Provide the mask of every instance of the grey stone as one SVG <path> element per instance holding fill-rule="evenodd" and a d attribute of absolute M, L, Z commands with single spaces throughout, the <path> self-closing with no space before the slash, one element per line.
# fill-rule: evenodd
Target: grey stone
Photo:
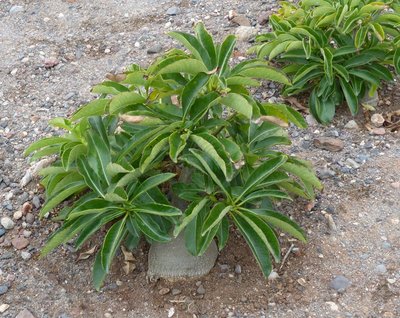
<path fill-rule="evenodd" d="M 337 275 L 330 283 L 330 287 L 334 289 L 339 292 L 343 292 L 349 287 L 351 282 L 345 277 L 341 275 Z"/>
<path fill-rule="evenodd" d="M 347 158 L 349 159 L 345 159 L 347 160 L 345 161 L 348 166 L 354 169 L 356 169 L 360 168 L 360 164 L 357 163 L 357 162 L 350 158 Z"/>
<path fill-rule="evenodd" d="M 235 273 L 237 274 L 241 274 L 242 270 L 240 263 L 239 265 L 238 263 L 235 267 Z"/>
<path fill-rule="evenodd" d="M 171 294 L 174 296 L 181 294 L 181 290 L 177 289 L 176 290 L 175 288 L 171 290 Z"/>
<path fill-rule="evenodd" d="M 367 105 L 372 107 L 375 108 L 378 106 L 379 101 L 379 97 L 377 92 L 375 92 L 373 96 L 369 96 L 369 92 L 367 91 L 365 95 L 360 101 L 361 104 Z"/>
<path fill-rule="evenodd" d="M 156 45 L 154 46 L 149 48 L 147 51 L 148 54 L 153 54 L 160 53 L 162 50 L 162 46 L 160 45 Z"/>
<path fill-rule="evenodd" d="M 24 260 L 29 260 L 32 256 L 32 254 L 28 252 L 24 251 L 22 251 L 21 254 L 21 258 Z"/>
<path fill-rule="evenodd" d="M 148 258 L 148 276 L 152 277 L 173 278 L 198 277 L 207 274 L 213 267 L 218 255 L 218 250 L 215 242 L 213 240 L 206 252 L 201 256 L 192 256 L 187 250 L 185 244 L 184 236 L 180 235 L 175 239 L 167 243 L 153 243 L 150 248 Z"/>
<path fill-rule="evenodd" d="M 375 271 L 379 274 L 385 274 L 387 271 L 386 266 L 384 264 L 380 264 L 376 266 Z"/>
<path fill-rule="evenodd" d="M 355 130 L 359 129 L 359 127 L 357 123 L 353 120 L 351 120 L 343 127 L 350 130 Z"/>
<path fill-rule="evenodd" d="M 392 247 L 390 243 L 388 242 L 384 242 L 382 245 L 384 249 L 390 249 Z"/>
<path fill-rule="evenodd" d="M 41 205 L 40 199 L 39 196 L 34 196 L 32 200 L 32 203 L 36 209 L 39 209 Z"/>
<path fill-rule="evenodd" d="M 229 269 L 229 265 L 225 264 L 219 264 L 219 265 L 221 272 L 227 272 Z"/>
<path fill-rule="evenodd" d="M 174 6 L 172 7 L 170 7 L 166 12 L 167 15 L 174 16 L 180 13 L 180 9 L 178 7 Z"/>
<path fill-rule="evenodd" d="M 315 126 L 319 125 L 318 124 L 317 120 L 310 114 L 306 115 L 305 119 L 307 123 L 310 127 Z"/>
<path fill-rule="evenodd" d="M 35 219 L 35 216 L 31 213 L 27 213 L 26 218 L 25 216 L 25 221 L 29 224 L 33 224 Z"/>
<path fill-rule="evenodd" d="M 196 289 L 197 294 L 202 295 L 204 295 L 206 291 L 204 287 L 202 286 L 204 285 L 200 285 L 197 289 L 197 291 Z"/>
<path fill-rule="evenodd" d="M 10 14 L 15 14 L 21 12 L 25 11 L 24 10 L 24 7 L 23 6 L 15 5 L 11 7 L 9 11 Z"/>
<path fill-rule="evenodd" d="M 1 224 L 4 228 L 4 229 L 9 230 L 13 228 L 15 224 L 14 223 L 11 218 L 7 217 L 2 217 L 0 222 Z"/>
<path fill-rule="evenodd" d="M 0 237 L 2 237 L 6 232 L 6 230 L 2 228 L 0 228 Z"/>
<path fill-rule="evenodd" d="M 257 35 L 258 31 L 257 29 L 249 26 L 239 26 L 236 30 L 236 32 L 235 33 L 238 40 L 239 41 L 243 42 L 247 42 L 249 41 Z"/>
<path fill-rule="evenodd" d="M 0 295 L 2 295 L 6 293 L 7 293 L 8 289 L 8 286 L 6 285 L 0 285 Z"/>

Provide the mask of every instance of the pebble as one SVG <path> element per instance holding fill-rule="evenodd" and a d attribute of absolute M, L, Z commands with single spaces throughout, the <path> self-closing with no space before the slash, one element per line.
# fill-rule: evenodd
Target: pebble
<path fill-rule="evenodd" d="M 174 6 L 169 8 L 168 9 L 166 12 L 167 15 L 174 16 L 180 13 L 180 9 L 178 7 Z"/>
<path fill-rule="evenodd" d="M 268 23 L 270 15 L 270 12 L 265 12 L 261 14 L 257 19 L 258 23 L 261 25 L 266 25 Z"/>
<path fill-rule="evenodd" d="M 32 256 L 32 254 L 28 252 L 24 251 L 22 251 L 21 254 L 21 258 L 24 260 L 29 260 Z"/>
<path fill-rule="evenodd" d="M 13 5 L 9 11 L 10 14 L 14 14 L 17 13 L 22 12 L 24 11 L 24 7 L 23 6 L 15 5 L 14 6 Z"/>
<path fill-rule="evenodd" d="M 380 264 L 376 266 L 375 271 L 379 274 L 385 274 L 387 271 L 386 266 L 384 264 Z"/>
<path fill-rule="evenodd" d="M 219 265 L 221 272 L 227 272 L 229 269 L 229 265 L 225 264 L 219 264 Z"/>
<path fill-rule="evenodd" d="M 383 116 L 380 114 L 376 113 L 371 116 L 371 123 L 376 127 L 380 127 L 384 124 L 385 120 Z"/>
<path fill-rule="evenodd" d="M 7 310 L 10 306 L 7 304 L 1 304 L 0 307 L 0 313 L 4 313 L 6 310 L 7 312 Z"/>
<path fill-rule="evenodd" d="M 272 281 L 277 279 L 278 277 L 279 279 L 279 274 L 277 272 L 273 271 L 269 274 L 268 279 L 270 281 Z"/>
<path fill-rule="evenodd" d="M 32 213 L 28 213 L 25 218 L 25 221 L 30 224 L 33 224 L 35 219 L 35 217 Z"/>
<path fill-rule="evenodd" d="M 244 15 L 239 15 L 235 16 L 230 20 L 234 23 L 240 26 L 251 26 L 249 19 Z"/>
<path fill-rule="evenodd" d="M 318 124 L 317 120 L 310 114 L 309 114 L 307 115 L 306 115 L 305 119 L 308 125 L 308 126 L 313 127 L 313 126 L 317 126 Z"/>
<path fill-rule="evenodd" d="M 26 238 L 18 236 L 18 237 L 13 238 L 11 242 L 14 248 L 18 249 L 19 250 L 26 248 L 29 244 L 29 240 L 26 239 Z"/>
<path fill-rule="evenodd" d="M 313 142 L 314 146 L 318 148 L 333 152 L 337 152 L 341 151 L 344 147 L 344 144 L 342 140 L 336 138 L 328 137 L 318 137 L 320 138 L 315 138 Z"/>
<path fill-rule="evenodd" d="M 34 196 L 32 200 L 32 203 L 36 209 L 39 209 L 41 206 L 41 204 L 39 196 Z"/>
<path fill-rule="evenodd" d="M 1 225 L 5 228 L 4 229 L 8 230 L 13 229 L 14 225 L 15 225 L 13 221 L 12 222 L 11 218 L 7 217 L 2 217 L 0 221 Z"/>
<path fill-rule="evenodd" d="M 8 286 L 6 285 L 0 285 L 0 295 L 2 295 L 6 293 L 7 293 L 8 289 Z"/>
<path fill-rule="evenodd" d="M 22 213 L 25 215 L 30 212 L 31 212 L 32 208 L 32 207 L 31 203 L 27 202 L 25 202 L 22 206 Z"/>
<path fill-rule="evenodd" d="M 29 310 L 25 309 L 20 312 L 19 313 L 15 318 L 36 318 Z"/>
<path fill-rule="evenodd" d="M 24 230 L 23 232 L 23 236 L 26 238 L 30 237 L 32 233 L 32 232 L 28 230 Z"/>
<path fill-rule="evenodd" d="M 59 64 L 59 61 L 55 58 L 48 58 L 44 60 L 44 64 L 45 68 L 52 68 Z"/>
<path fill-rule="evenodd" d="M 23 215 L 22 213 L 23 212 L 19 210 L 17 211 L 13 214 L 13 218 L 16 220 L 17 220 L 21 219 Z"/>
<path fill-rule="evenodd" d="M 360 164 L 357 163 L 357 162 L 350 158 L 347 158 L 349 159 L 345 159 L 347 160 L 345 161 L 347 165 L 351 168 L 356 169 L 360 168 Z"/>
<path fill-rule="evenodd" d="M 337 275 L 330 283 L 330 287 L 334 289 L 339 292 L 344 292 L 350 285 L 350 281 L 345 277 L 341 275 Z"/>
<path fill-rule="evenodd" d="M 197 291 L 196 289 L 197 294 L 202 295 L 204 295 L 206 291 L 204 287 L 202 286 L 204 285 L 200 285 L 197 289 Z"/>
<path fill-rule="evenodd" d="M 147 54 L 153 54 L 160 53 L 162 50 L 162 46 L 160 45 L 156 45 L 152 47 L 147 50 Z"/>
<path fill-rule="evenodd" d="M 357 123 L 355 122 L 357 121 L 351 120 L 343 127 L 350 130 L 355 130 L 359 129 L 359 127 Z"/>
<path fill-rule="evenodd" d="M 375 128 L 373 129 L 372 129 L 371 133 L 374 135 L 385 135 L 386 131 L 385 128 Z"/>
<path fill-rule="evenodd" d="M 339 309 L 338 305 L 336 303 L 329 301 L 327 301 L 326 304 L 329 305 L 331 310 L 334 311 L 338 311 Z"/>
<path fill-rule="evenodd" d="M 171 290 L 171 294 L 174 296 L 181 294 L 181 290 L 177 289 L 176 290 L 175 288 Z"/>
<path fill-rule="evenodd" d="M 243 42 L 247 42 L 249 41 L 257 35 L 258 31 L 258 30 L 252 27 L 248 26 L 239 26 L 236 30 L 235 34 L 238 40 L 239 41 Z"/>
<path fill-rule="evenodd" d="M 235 267 L 235 273 L 237 274 L 241 274 L 242 273 L 242 269 L 240 264 L 237 264 Z"/>
<path fill-rule="evenodd" d="M 395 189 L 400 189 L 400 182 L 393 182 L 392 184 L 391 182 L 391 187 Z"/>
<path fill-rule="evenodd" d="M 161 295 L 165 295 L 169 293 L 170 291 L 170 289 L 168 288 L 162 288 L 159 290 L 159 294 Z"/>

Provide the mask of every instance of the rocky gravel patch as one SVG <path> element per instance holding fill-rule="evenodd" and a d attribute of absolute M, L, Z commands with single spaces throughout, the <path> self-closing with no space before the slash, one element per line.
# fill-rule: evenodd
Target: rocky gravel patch
<path fill-rule="evenodd" d="M 172 30 L 190 31 L 195 22 L 202 20 L 213 35 L 219 39 L 231 33 L 239 37 L 234 63 L 243 59 L 256 34 L 268 30 L 268 17 L 277 7 L 276 1 L 196 0 L 168 1 L 144 0 L 81 1 L 76 0 L 0 1 L 0 45 L 2 52 L 0 64 L 0 313 L 5 317 L 60 317 L 279 317 L 400 317 L 400 134 L 381 126 L 382 117 L 372 114 L 351 118 L 345 111 L 340 112 L 332 125 L 322 126 L 305 113 L 309 128 L 304 130 L 288 127 L 293 143 L 287 151 L 312 162 L 325 187 L 313 203 L 298 201 L 293 204 L 282 203 L 280 208 L 300 223 L 308 234 L 309 242 L 305 246 L 282 235 L 284 263 L 278 264 L 268 280 L 264 279 L 244 242 L 233 229 L 228 246 L 220 255 L 212 272 L 200 281 L 169 282 L 165 281 L 147 282 L 146 277 L 148 247 L 144 242 L 134 254 L 136 260 L 134 273 L 126 275 L 122 269 L 122 256 L 116 261 L 102 293 L 95 292 L 91 285 L 91 259 L 80 261 L 72 244 L 67 244 L 44 259 L 38 259 L 39 252 L 46 239 L 60 224 L 37 218 L 44 197 L 35 174 L 35 165 L 23 156 L 23 151 L 32 141 L 61 132 L 48 126 L 48 119 L 71 114 L 82 104 L 92 99 L 89 88 L 108 77 L 116 76 L 130 63 L 146 64 L 163 52 L 177 44 L 165 34 Z M 378 103 L 379 113 L 400 109 L 400 88 L 395 82 L 381 90 Z M 259 100 L 269 102 L 282 101 L 277 83 L 265 83 L 254 92 Z M 375 125 L 369 131 L 365 127 L 365 117 Z M 96 246 L 94 241 L 85 251 Z"/>

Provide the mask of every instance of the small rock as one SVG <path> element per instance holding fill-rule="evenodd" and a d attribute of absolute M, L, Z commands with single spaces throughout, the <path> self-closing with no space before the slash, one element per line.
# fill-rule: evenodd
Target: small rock
<path fill-rule="evenodd" d="M 2 217 L 0 221 L 1 225 L 5 228 L 3 229 L 9 230 L 13 228 L 15 224 L 14 223 L 11 219 L 12 218 L 6 217 Z"/>
<path fill-rule="evenodd" d="M 200 285 L 197 289 L 197 291 L 196 289 L 197 294 L 202 295 L 204 295 L 206 291 L 204 287 L 202 286 L 204 285 Z"/>
<path fill-rule="evenodd" d="M 333 177 L 336 175 L 335 171 L 332 170 L 326 167 L 325 167 L 320 171 L 319 172 L 319 176 L 321 179 L 325 179 Z"/>
<path fill-rule="evenodd" d="M 19 210 L 17 211 L 13 214 L 13 218 L 16 220 L 17 220 L 21 219 L 23 215 L 22 211 Z"/>
<path fill-rule="evenodd" d="M 334 289 L 339 292 L 344 292 L 350 285 L 350 281 L 345 277 L 341 275 L 337 275 L 330 283 L 330 287 Z"/>
<path fill-rule="evenodd" d="M 159 294 L 161 295 L 165 295 L 169 293 L 170 291 L 170 289 L 168 288 L 162 288 L 159 290 Z"/>
<path fill-rule="evenodd" d="M 269 19 L 269 18 L 271 14 L 270 12 L 265 12 L 263 13 L 259 16 L 257 20 L 260 25 L 266 25 L 268 23 Z"/>
<path fill-rule="evenodd" d="M 29 240 L 26 239 L 26 238 L 18 236 L 18 237 L 13 238 L 11 242 L 13 246 L 13 247 L 19 250 L 26 248 L 29 244 Z"/>
<path fill-rule="evenodd" d="M 391 187 L 395 189 L 400 189 L 400 182 L 393 182 L 392 184 L 391 182 Z"/>
<path fill-rule="evenodd" d="M 385 120 L 383 116 L 380 114 L 373 114 L 371 117 L 371 123 L 376 127 L 380 127 L 384 124 Z"/>
<path fill-rule="evenodd" d="M 343 127 L 350 130 L 358 130 L 359 128 L 358 124 L 355 122 L 357 121 L 351 120 Z"/>
<path fill-rule="evenodd" d="M 59 61 L 55 58 L 48 58 L 44 60 L 44 64 L 45 68 L 52 68 L 59 64 Z"/>
<path fill-rule="evenodd" d="M 30 202 L 25 202 L 22 206 L 22 213 L 25 215 L 30 212 L 32 211 L 32 204 L 28 203 Z"/>
<path fill-rule="evenodd" d="M 8 286 L 6 285 L 0 285 L 0 295 L 2 295 L 6 293 L 7 293 L 8 289 Z"/>
<path fill-rule="evenodd" d="M 371 133 L 374 135 L 385 135 L 386 131 L 385 128 L 381 127 L 382 128 L 376 128 L 372 129 Z"/>
<path fill-rule="evenodd" d="M 330 214 L 326 214 L 325 216 L 327 219 L 328 224 L 328 228 L 332 231 L 336 231 L 337 229 L 337 228 L 332 216 Z"/>
<path fill-rule="evenodd" d="M 28 213 L 25 218 L 25 221 L 29 224 L 33 224 L 35 219 L 35 217 L 32 213 Z"/>
<path fill-rule="evenodd" d="M 181 290 L 177 289 L 176 290 L 175 288 L 171 290 L 171 294 L 174 296 L 181 294 Z"/>
<path fill-rule="evenodd" d="M 386 266 L 384 264 L 380 264 L 376 266 L 375 271 L 379 274 L 385 274 L 387 271 Z"/>
<path fill-rule="evenodd" d="M 242 269 L 240 264 L 237 264 L 235 267 L 235 273 L 237 274 L 241 274 L 242 273 Z"/>
<path fill-rule="evenodd" d="M 174 6 L 172 7 L 170 7 L 166 12 L 167 15 L 174 16 L 180 13 L 180 9 L 178 7 Z"/>
<path fill-rule="evenodd" d="M 6 232 L 6 230 L 2 228 L 0 228 L 0 239 Z"/>
<path fill-rule="evenodd" d="M 357 162 L 350 158 L 347 158 L 349 159 L 345 159 L 347 160 L 345 161 L 347 165 L 351 168 L 356 169 L 360 168 L 360 164 L 357 163 Z"/>
<path fill-rule="evenodd" d="M 317 126 L 318 124 L 317 120 L 310 114 L 309 114 L 307 115 L 306 115 L 305 119 L 308 125 L 308 126 L 313 127 L 313 126 Z"/>
<path fill-rule="evenodd" d="M 10 306 L 7 304 L 1 304 L 0 307 L 0 313 L 4 313 Z"/>
<path fill-rule="evenodd" d="M 147 54 L 153 54 L 160 53 L 162 50 L 162 46 L 160 45 L 156 45 L 152 47 L 147 50 Z"/>
<path fill-rule="evenodd" d="M 35 317 L 29 310 L 25 309 L 20 312 L 19 313 L 15 318 L 35 318 Z"/>
<path fill-rule="evenodd" d="M 273 271 L 269 274 L 268 279 L 270 281 L 272 281 L 277 279 L 278 277 L 279 279 L 279 274 L 277 272 Z"/>
<path fill-rule="evenodd" d="M 15 14 L 21 12 L 25 11 L 24 10 L 24 7 L 23 6 L 15 5 L 14 6 L 13 5 L 9 11 L 10 14 Z"/>
<path fill-rule="evenodd" d="M 331 310 L 334 311 L 338 311 L 339 309 L 338 305 L 336 303 L 329 301 L 327 301 L 326 304 L 329 305 Z"/>
<path fill-rule="evenodd" d="M 23 236 L 26 238 L 30 237 L 32 233 L 32 232 L 28 230 L 24 230 L 23 232 Z"/>
<path fill-rule="evenodd" d="M 250 27 L 251 25 L 249 19 L 244 15 L 236 15 L 230 20 L 234 23 L 240 26 L 246 26 Z"/>
<path fill-rule="evenodd" d="M 239 26 L 236 30 L 236 32 L 235 33 L 238 40 L 239 41 L 243 42 L 247 42 L 249 41 L 257 35 L 258 31 L 258 30 L 252 27 L 248 26 Z"/>
<path fill-rule="evenodd" d="M 172 307 L 168 310 L 168 316 L 167 314 L 168 318 L 169 318 L 173 317 L 175 313 L 175 309 L 176 308 Z"/>
<path fill-rule="evenodd" d="M 28 252 L 24 251 L 22 251 L 21 254 L 21 258 L 24 260 L 29 260 L 32 256 L 32 254 Z"/>
<path fill-rule="evenodd" d="M 225 264 L 219 264 L 219 265 L 221 272 L 225 272 L 229 271 L 229 265 Z"/>
<path fill-rule="evenodd" d="M 34 196 L 32 200 L 32 203 L 35 208 L 38 209 L 41 207 L 41 204 L 39 196 Z"/>
<path fill-rule="evenodd" d="M 333 152 L 337 152 L 341 151 L 344 147 L 344 144 L 342 140 L 336 138 L 326 137 L 318 137 L 320 138 L 315 138 L 313 142 L 315 147 Z"/>

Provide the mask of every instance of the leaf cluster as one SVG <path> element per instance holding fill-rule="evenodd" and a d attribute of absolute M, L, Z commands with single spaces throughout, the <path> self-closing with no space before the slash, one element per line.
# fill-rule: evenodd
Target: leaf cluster
<path fill-rule="evenodd" d="M 182 44 L 186 50 L 174 49 L 155 61 L 146 69 L 132 64 L 121 82 L 107 81 L 95 86 L 92 91 L 101 97 L 77 110 L 70 119 L 57 118 L 51 121 L 52 125 L 66 130 L 66 134 L 43 139 L 31 145 L 26 151 L 27 155 L 33 153 L 33 159 L 54 154 L 59 158 L 53 165 L 41 171 L 42 183 L 46 190 L 46 201 L 40 215 L 48 213 L 66 199 L 73 197 L 72 204 L 60 211 L 56 219 L 64 221 L 62 226 L 52 235 L 41 254 L 46 254 L 56 247 L 76 237 L 75 244 L 78 249 L 95 233 L 106 230 L 103 243 L 96 257 L 93 274 L 96 289 L 100 288 L 118 247 L 123 243 L 133 249 L 142 237 L 151 242 L 166 242 L 180 234 L 184 235 L 188 251 L 194 255 L 203 254 L 213 239 L 217 238 L 220 250 L 224 247 L 228 238 L 230 224 L 235 224 L 249 244 L 265 275 L 269 274 L 272 268 L 270 254 L 279 262 L 280 252 L 276 229 L 281 229 L 304 242 L 305 236 L 302 230 L 294 221 L 274 210 L 274 200 L 289 199 L 291 194 L 310 198 L 314 197 L 314 189 L 322 187 L 308 163 L 282 153 L 274 147 L 291 143 L 282 127 L 268 120 L 272 116 L 305 128 L 304 118 L 284 104 L 262 104 L 253 98 L 249 89 L 260 84 L 259 80 L 268 79 L 289 85 L 286 75 L 259 59 L 243 61 L 232 68 L 229 63 L 235 44 L 235 37 L 229 36 L 220 44 L 216 44 L 202 24 L 197 24 L 195 35 L 179 32 L 169 34 Z"/>
<path fill-rule="evenodd" d="M 284 94 L 289 95 L 297 94 L 304 91 L 311 91 L 309 99 L 310 111 L 317 120 L 322 123 L 329 123 L 334 116 L 336 107 L 345 100 L 352 114 L 357 114 L 360 100 L 367 92 L 371 97 L 383 81 L 393 81 L 392 67 L 400 74 L 400 4 L 396 1 L 377 2 L 369 0 L 304 0 L 296 4 L 284 1 L 278 13 L 269 18 L 274 32 L 258 36 L 259 45 L 255 48 L 259 57 L 274 60 L 285 66 L 283 70 L 292 80 L 293 85 L 285 87 Z"/>

